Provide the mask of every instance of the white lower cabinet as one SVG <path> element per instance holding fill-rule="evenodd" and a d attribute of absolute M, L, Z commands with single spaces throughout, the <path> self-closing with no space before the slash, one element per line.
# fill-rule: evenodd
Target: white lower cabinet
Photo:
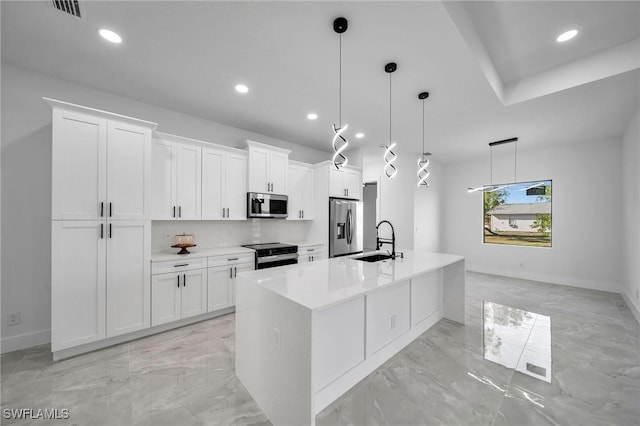
<path fill-rule="evenodd" d="M 176 263 L 178 270 L 171 273 L 152 275 L 151 304 L 151 325 L 154 326 L 198 315 L 207 312 L 207 269 L 199 269 L 184 270 Z"/>
<path fill-rule="evenodd" d="M 150 221 L 52 221 L 52 351 L 57 351 L 150 327 L 149 310 L 149 265 Z"/>
<path fill-rule="evenodd" d="M 313 369 L 315 391 L 318 391 L 364 360 L 365 356 L 365 309 L 364 296 L 321 311 L 314 313 L 313 348 L 314 348 Z"/>
<path fill-rule="evenodd" d="M 410 329 L 410 282 L 406 281 L 367 295 L 366 312 L 366 335 L 367 349 L 366 351 L 368 356 L 373 354 L 398 337 Z"/>
<path fill-rule="evenodd" d="M 441 309 L 440 302 L 442 299 L 443 273 L 442 268 L 411 279 L 411 319 L 412 325 L 416 325 L 436 312 Z"/>
<path fill-rule="evenodd" d="M 325 245 L 314 245 L 310 246 L 298 246 L 298 263 L 304 263 L 311 262 L 319 260 L 326 258 L 325 249 Z"/>
<path fill-rule="evenodd" d="M 238 272 L 254 270 L 254 266 L 253 255 L 244 255 L 240 256 L 224 256 L 210 257 L 208 261 L 209 265 L 208 272 L 208 312 L 212 312 L 218 310 L 234 306 L 235 304 L 235 279 Z"/>

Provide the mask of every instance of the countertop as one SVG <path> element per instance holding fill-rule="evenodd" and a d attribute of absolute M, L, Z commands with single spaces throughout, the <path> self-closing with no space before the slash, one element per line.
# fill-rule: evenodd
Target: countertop
<path fill-rule="evenodd" d="M 238 276 L 284 297 L 304 307 L 314 310 L 325 308 L 376 290 L 382 287 L 426 273 L 463 260 L 464 256 L 429 252 L 405 250 L 402 258 L 371 263 L 353 259 L 362 255 L 317 260 L 313 262 L 252 271 L 242 272 Z"/>
<path fill-rule="evenodd" d="M 212 256 L 240 254 L 254 254 L 255 250 L 239 246 L 211 248 L 199 248 L 197 247 L 189 248 L 190 254 L 184 255 L 180 255 L 176 254 L 179 249 L 171 249 L 174 253 L 160 252 L 152 253 L 151 257 L 151 261 L 156 262 L 182 260 L 192 258 L 200 258 Z"/>

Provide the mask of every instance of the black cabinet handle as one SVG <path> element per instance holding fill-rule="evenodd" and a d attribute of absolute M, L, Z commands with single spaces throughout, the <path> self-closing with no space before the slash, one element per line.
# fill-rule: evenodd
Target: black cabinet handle
<path fill-rule="evenodd" d="M 174 267 L 180 267 L 189 266 L 189 264 L 176 264 L 178 265 L 174 265 Z"/>
<path fill-rule="evenodd" d="M 109 202 L 109 217 L 112 217 L 112 202 Z"/>
<path fill-rule="evenodd" d="M 176 215 L 176 206 L 173 206 L 173 216 L 175 219 Z"/>
<path fill-rule="evenodd" d="M 104 237 L 104 224 L 100 224 L 100 239 L 103 239 Z"/>
<path fill-rule="evenodd" d="M 235 261 L 240 259 L 237 257 L 235 258 L 228 258 L 227 261 Z"/>
<path fill-rule="evenodd" d="M 302 210 L 302 218 L 304 218 L 304 210 Z"/>
<path fill-rule="evenodd" d="M 224 219 L 225 216 L 225 208 L 222 209 L 223 217 Z"/>
<path fill-rule="evenodd" d="M 100 217 L 103 217 L 104 213 L 104 202 L 101 202 L 100 205 Z"/>
<path fill-rule="evenodd" d="M 177 286 L 179 289 L 180 285 L 180 277 L 181 276 L 177 275 Z"/>
<path fill-rule="evenodd" d="M 229 211 L 229 208 L 227 208 L 227 217 L 228 219 L 230 215 Z"/>
<path fill-rule="evenodd" d="M 230 271 L 230 278 L 233 278 L 233 269 L 231 266 Z"/>
<path fill-rule="evenodd" d="M 183 274 L 183 287 L 186 287 L 186 274 Z"/>
<path fill-rule="evenodd" d="M 181 217 L 181 206 L 179 206 L 178 209 L 178 217 L 182 218 Z"/>
<path fill-rule="evenodd" d="M 111 239 L 113 234 L 112 233 L 112 225 L 110 222 L 109 227 L 109 238 Z"/>
<path fill-rule="evenodd" d="M 234 267 L 234 277 L 237 277 L 237 267 Z"/>

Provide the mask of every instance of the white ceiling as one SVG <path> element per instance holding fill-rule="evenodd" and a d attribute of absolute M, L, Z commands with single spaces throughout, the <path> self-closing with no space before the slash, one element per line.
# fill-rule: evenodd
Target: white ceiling
<path fill-rule="evenodd" d="M 462 5 L 475 29 L 476 40 L 470 40 L 469 33 L 451 11 L 451 4 L 438 2 L 198 2 L 172 1 L 84 2 L 85 21 L 69 17 L 51 7 L 49 2 L 2 1 L 2 61 L 166 108 L 324 150 L 330 150 L 331 124 L 338 120 L 338 36 L 331 27 L 334 17 L 347 16 L 350 28 L 343 36 L 343 119 L 349 124 L 351 146 L 376 147 L 389 141 L 389 78 L 383 69 L 385 62 L 396 61 L 399 69 L 393 76 L 393 137 L 398 143 L 398 153 L 421 153 L 422 111 L 417 95 L 425 89 L 432 93 L 426 104 L 426 149 L 434 154 L 434 160 L 446 162 L 487 152 L 487 142 L 514 136 L 520 137 L 519 148 L 619 136 L 640 106 L 640 72 L 633 59 L 625 66 L 586 81 L 578 80 L 522 97 L 518 102 L 504 102 L 478 56 L 478 46 L 486 51 L 503 85 L 581 59 L 638 36 L 638 20 L 631 22 L 639 3 L 601 5 L 597 2 L 480 2 Z M 584 30 L 573 45 L 556 45 L 557 28 L 572 18 Z M 125 40 L 120 46 L 106 44 L 96 33 L 103 26 L 119 32 Z M 250 93 L 240 96 L 232 89 L 240 81 L 250 86 Z M 557 4 L 563 19 L 544 19 Z M 305 115 L 314 110 L 320 119 L 310 123 Z M 367 135 L 361 141 L 352 137 L 359 130 Z M 525 16 L 532 20 L 526 25 L 514 25 Z M 616 34 L 605 37 L 607 27 Z"/>

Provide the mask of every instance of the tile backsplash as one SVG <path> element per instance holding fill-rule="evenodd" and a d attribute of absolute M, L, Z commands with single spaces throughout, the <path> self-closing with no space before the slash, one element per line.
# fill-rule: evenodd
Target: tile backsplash
<path fill-rule="evenodd" d="M 299 242 L 308 240 L 312 221 L 292 221 L 273 219 L 251 219 L 242 221 L 152 221 L 152 253 L 171 253 L 176 250 L 171 247 L 174 235 L 184 233 L 195 235 L 196 243 L 199 248 L 211 248 L 235 246 L 246 244 L 276 242 Z"/>

